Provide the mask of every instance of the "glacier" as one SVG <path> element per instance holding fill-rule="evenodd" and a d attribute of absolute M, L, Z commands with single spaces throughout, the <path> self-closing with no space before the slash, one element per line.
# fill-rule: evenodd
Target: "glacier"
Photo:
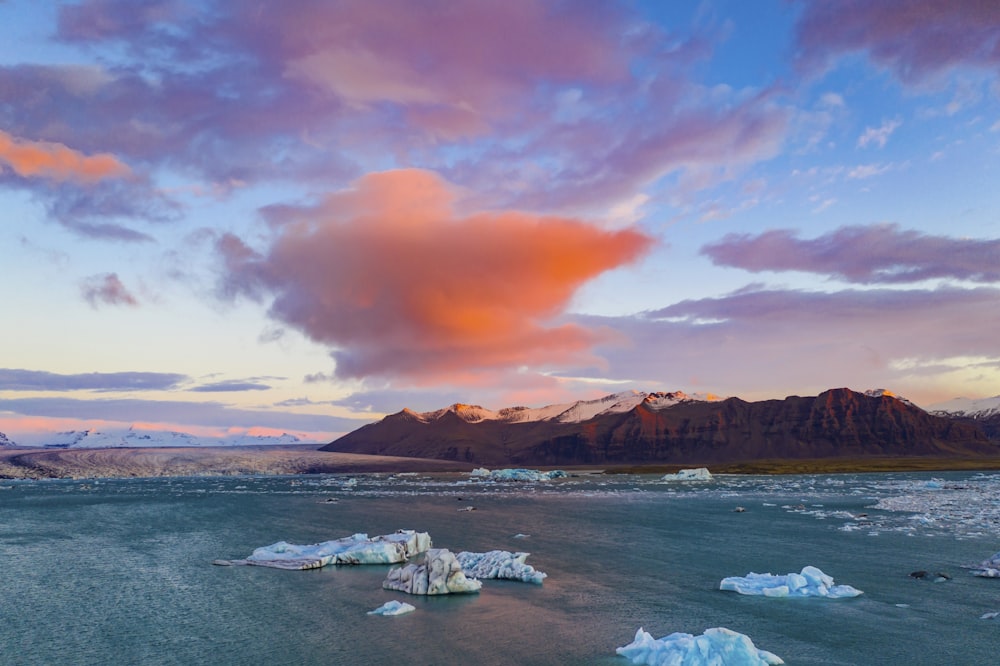
<path fill-rule="evenodd" d="M 463 551 L 455 555 L 465 575 L 477 579 L 498 579 L 513 580 L 537 584 L 541 584 L 548 574 L 535 570 L 531 565 L 526 564 L 525 560 L 529 553 L 523 552 L 514 553 L 500 550 L 494 550 L 482 553 Z"/>
<path fill-rule="evenodd" d="M 767 666 L 785 663 L 781 658 L 770 652 L 756 648 L 748 636 L 723 627 L 706 629 L 700 637 L 678 631 L 657 640 L 642 628 L 638 629 L 632 643 L 616 649 L 617 654 L 628 658 L 632 664 L 643 664 L 651 666 Z"/>
<path fill-rule="evenodd" d="M 562 470 L 556 470 L 545 472 L 538 470 L 519 468 L 510 468 L 495 470 L 491 470 L 484 468 L 475 468 L 470 474 L 471 478 L 495 481 L 543 481 L 568 477 L 568 474 Z"/>
<path fill-rule="evenodd" d="M 745 577 L 727 577 L 722 580 L 719 589 L 725 591 L 734 591 L 744 595 L 759 595 L 769 597 L 817 597 L 834 599 L 855 597 L 864 593 L 850 585 L 834 585 L 834 579 L 814 566 L 805 566 L 799 574 L 791 573 L 785 575 L 759 574 L 751 572 Z"/>
<path fill-rule="evenodd" d="M 404 592 L 413 595 L 435 595 L 473 593 L 480 591 L 482 584 L 479 580 L 466 577 L 455 555 L 447 549 L 432 549 L 427 550 L 423 564 L 409 564 L 389 571 L 382 585 L 384 589 Z"/>
<path fill-rule="evenodd" d="M 671 474 L 666 474 L 661 477 L 661 481 L 709 481 L 714 478 L 707 468 L 703 468 L 682 469 L 675 473 Z"/>
<path fill-rule="evenodd" d="M 218 561 L 216 563 L 243 564 L 293 570 L 317 569 L 332 564 L 390 564 L 404 562 L 410 557 L 429 550 L 432 544 L 429 533 L 410 530 L 399 530 L 395 533 L 371 537 L 363 533 L 315 544 L 303 545 L 290 544 L 284 541 L 255 549 L 245 560 Z"/>
<path fill-rule="evenodd" d="M 393 600 L 385 603 L 378 608 L 368 612 L 367 615 L 395 616 L 411 612 L 416 610 L 414 606 L 408 603 Z"/>

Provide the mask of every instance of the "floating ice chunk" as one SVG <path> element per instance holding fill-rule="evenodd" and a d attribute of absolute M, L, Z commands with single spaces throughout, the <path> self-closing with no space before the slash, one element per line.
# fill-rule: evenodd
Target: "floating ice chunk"
<path fill-rule="evenodd" d="M 384 589 L 394 590 L 416 595 L 436 595 L 478 592 L 482 585 L 480 581 L 466 577 L 455 555 L 446 549 L 429 549 L 424 564 L 408 564 L 402 567 L 390 570 L 383 584 Z"/>
<path fill-rule="evenodd" d="M 718 666 L 722 664 L 736 666 L 758 666 L 784 664 L 783 660 L 773 653 L 756 648 L 749 636 L 722 627 L 708 629 L 700 636 L 677 632 L 656 640 L 641 628 L 637 631 L 633 643 L 616 649 L 617 654 L 627 657 L 633 664 L 643 664 L 653 666 Z"/>
<path fill-rule="evenodd" d="M 525 560 L 529 553 L 521 552 L 514 553 L 498 550 L 483 553 L 479 553 L 463 551 L 455 554 L 464 573 L 468 576 L 479 579 L 504 579 L 541 584 L 547 575 L 526 564 Z"/>
<path fill-rule="evenodd" d="M 997 552 L 988 559 L 973 568 L 972 574 L 976 576 L 990 578 L 1000 578 L 1000 552 Z"/>
<path fill-rule="evenodd" d="M 675 473 L 671 474 L 667 474 L 660 478 L 663 481 L 708 481 L 714 479 L 708 468 L 703 468 L 682 469 Z"/>
<path fill-rule="evenodd" d="M 411 612 L 415 610 L 414 606 L 408 603 L 392 600 L 384 604 L 378 608 L 367 613 L 369 615 L 394 616 Z"/>
<path fill-rule="evenodd" d="M 849 585 L 834 585 L 833 578 L 812 566 L 805 566 L 799 574 L 793 573 L 779 575 L 750 573 L 744 577 L 727 577 L 720 582 L 720 590 L 737 592 L 744 595 L 760 595 L 768 597 L 805 597 L 848 598 L 861 595 L 863 592 Z"/>
<path fill-rule="evenodd" d="M 495 481 L 544 481 L 559 478 L 565 478 L 569 475 L 564 470 L 556 470 L 545 472 L 538 470 L 519 468 L 510 468 L 495 470 L 491 470 L 484 468 L 476 468 L 469 475 L 473 478 L 485 479 Z"/>
<path fill-rule="evenodd" d="M 988 612 L 981 615 L 979 619 L 995 619 L 1000 617 L 1000 612 Z"/>
<path fill-rule="evenodd" d="M 315 544 L 303 545 L 290 544 L 284 541 L 255 549 L 246 560 L 233 562 L 268 567 L 295 570 L 320 568 L 332 564 L 389 564 L 403 562 L 412 556 L 428 550 L 432 544 L 428 533 L 409 530 L 400 530 L 395 533 L 369 538 L 367 534 L 360 533 L 347 537 Z"/>

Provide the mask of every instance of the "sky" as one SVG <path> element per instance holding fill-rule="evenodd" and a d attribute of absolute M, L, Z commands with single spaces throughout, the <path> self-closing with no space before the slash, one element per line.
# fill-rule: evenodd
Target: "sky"
<path fill-rule="evenodd" d="M 0 431 L 8 434 L 135 425 L 210 435 L 287 432 L 323 441 L 406 407 L 423 412 L 461 401 L 493 409 L 569 402 L 626 390 L 673 391 L 757 400 L 816 394 L 830 388 L 887 389 L 924 407 L 957 398 L 1000 395 L 1000 5 L 993 0 L 707 0 L 687 2 L 451 0 L 205 0 L 0 0 Z"/>

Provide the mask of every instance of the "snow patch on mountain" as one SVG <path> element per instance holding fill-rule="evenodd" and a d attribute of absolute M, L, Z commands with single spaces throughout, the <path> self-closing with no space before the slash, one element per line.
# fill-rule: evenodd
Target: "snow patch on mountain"
<path fill-rule="evenodd" d="M 917 406 L 907 399 L 902 397 L 887 389 L 878 388 L 880 389 L 869 389 L 864 391 L 864 395 L 868 397 L 880 398 L 881 397 L 890 397 L 912 406 Z"/>
<path fill-rule="evenodd" d="M 16 443 L 8 438 L 6 434 L 0 432 L 0 447 L 16 447 L 17 445 Z"/>
<path fill-rule="evenodd" d="M 480 406 L 457 403 L 443 409 L 429 412 L 419 413 L 404 408 L 401 415 L 426 423 L 433 422 L 450 413 L 469 423 L 477 423 L 488 420 L 510 423 L 520 423 L 544 421 L 554 421 L 562 423 L 580 423 L 604 414 L 625 413 L 642 404 L 652 409 L 663 409 L 687 401 L 716 401 L 719 397 L 709 394 L 688 395 L 682 392 L 658 392 L 648 393 L 635 390 L 611 394 L 597 399 L 557 404 L 536 408 L 522 406 L 508 407 L 493 411 Z"/>
<path fill-rule="evenodd" d="M 929 411 L 934 415 L 965 417 L 979 419 L 1000 415 L 1000 395 L 988 398 L 974 399 L 962 397 L 930 406 Z"/>

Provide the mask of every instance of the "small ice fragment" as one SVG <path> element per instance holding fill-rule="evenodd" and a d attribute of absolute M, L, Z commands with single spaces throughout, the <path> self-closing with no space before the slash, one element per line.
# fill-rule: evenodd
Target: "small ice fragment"
<path fill-rule="evenodd" d="M 745 595 L 756 595 L 770 597 L 801 597 L 848 598 L 861 595 L 863 592 L 848 585 L 834 585 L 834 579 L 814 566 L 805 566 L 799 574 L 775 575 L 768 573 L 763 574 L 751 573 L 743 577 L 726 577 L 720 583 L 720 590 L 733 591 Z"/>
<path fill-rule="evenodd" d="M 408 603 L 393 600 L 385 603 L 378 608 L 367 613 L 369 615 L 394 616 L 411 612 L 415 610 L 414 606 Z"/>

